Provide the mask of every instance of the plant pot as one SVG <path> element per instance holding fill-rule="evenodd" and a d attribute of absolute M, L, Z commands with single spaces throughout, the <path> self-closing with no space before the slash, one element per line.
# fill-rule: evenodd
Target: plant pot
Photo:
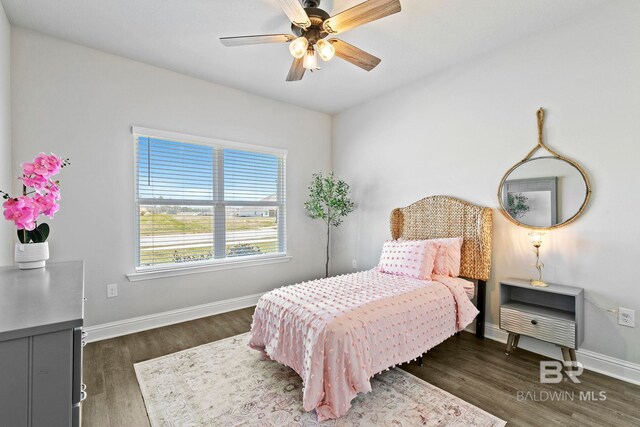
<path fill-rule="evenodd" d="M 29 243 L 27 244 L 17 243 L 15 247 L 15 261 L 18 265 L 19 269 L 32 269 L 45 267 L 46 260 L 49 260 L 49 249 L 48 242 L 41 243 Z"/>

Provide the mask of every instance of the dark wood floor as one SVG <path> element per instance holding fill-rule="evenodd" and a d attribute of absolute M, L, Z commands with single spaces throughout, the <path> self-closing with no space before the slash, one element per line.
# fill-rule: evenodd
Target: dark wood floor
<path fill-rule="evenodd" d="M 424 366 L 414 364 L 404 365 L 403 369 L 507 421 L 509 425 L 554 426 L 640 426 L 640 388 L 587 370 L 580 378 L 581 384 L 566 382 L 555 385 L 539 385 L 539 360 L 545 360 L 541 356 L 519 349 L 511 357 L 504 354 L 504 345 L 487 339 L 480 340 L 470 333 L 463 333 L 458 337 L 452 337 L 425 355 Z M 83 405 L 83 427 L 139 427 L 150 426 L 133 368 L 135 363 L 249 331 L 253 309 L 249 308 L 90 344 L 85 347 L 84 360 L 84 381 L 87 385 L 88 397 Z M 594 392 L 597 397 L 602 390 L 606 393 L 606 401 L 580 401 L 579 396 L 580 391 Z M 553 392 L 560 392 L 567 397 L 573 392 L 576 400 L 551 401 L 541 402 L 544 397 Z M 519 401 L 517 392 L 530 393 L 528 400 Z"/>

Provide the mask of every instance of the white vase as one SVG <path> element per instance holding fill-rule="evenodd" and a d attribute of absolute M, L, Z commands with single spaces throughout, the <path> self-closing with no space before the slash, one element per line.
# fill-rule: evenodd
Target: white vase
<path fill-rule="evenodd" d="M 49 258 L 49 249 L 48 242 L 44 242 L 40 243 L 29 243 L 27 244 L 17 243 L 15 247 L 15 260 L 18 265 L 19 269 L 28 269 L 43 268 L 46 262 Z"/>

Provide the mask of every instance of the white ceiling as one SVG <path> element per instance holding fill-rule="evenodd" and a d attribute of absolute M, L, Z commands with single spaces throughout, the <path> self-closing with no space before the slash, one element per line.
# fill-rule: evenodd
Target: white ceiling
<path fill-rule="evenodd" d="M 383 59 L 381 64 L 369 73 L 337 58 L 323 64 L 321 72 L 307 73 L 301 82 L 284 82 L 292 59 L 285 44 L 246 46 L 229 48 L 221 45 L 217 38 L 227 36 L 290 32 L 290 24 L 275 0 L 2 0 L 11 23 L 90 47 L 268 97 L 328 113 L 335 113 L 408 83 L 565 21 L 604 2 L 598 0 L 402 0 L 402 12 L 341 34 L 338 37 Z M 333 14 L 355 5 L 362 0 L 322 0 L 320 7 Z"/>

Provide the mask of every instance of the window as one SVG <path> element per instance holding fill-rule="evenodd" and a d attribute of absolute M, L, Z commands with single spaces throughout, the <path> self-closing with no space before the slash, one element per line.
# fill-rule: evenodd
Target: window
<path fill-rule="evenodd" d="M 136 151 L 136 213 L 137 235 L 136 266 L 138 271 L 180 267 L 218 264 L 240 259 L 261 259 L 286 254 L 285 223 L 285 165 L 286 151 L 147 129 L 133 128 Z"/>

